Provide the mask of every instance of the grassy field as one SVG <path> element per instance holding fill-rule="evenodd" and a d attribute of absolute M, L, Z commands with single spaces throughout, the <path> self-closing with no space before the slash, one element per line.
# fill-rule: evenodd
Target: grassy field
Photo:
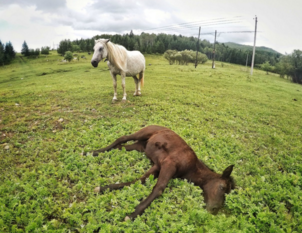
<path fill-rule="evenodd" d="M 84 54 L 88 58 L 65 63 L 59 61 L 63 58 L 54 54 L 36 59 L 17 58 L 13 64 L 0 68 L 0 232 L 288 232 L 302 232 L 302 86 L 256 69 L 252 77 L 246 72 L 245 67 L 217 62 L 215 71 L 209 62 L 196 68 L 191 64 L 187 66 L 170 65 L 162 56 L 146 55 L 145 85 L 141 97 L 133 97 L 134 85 L 132 78 L 126 78 L 127 102 L 121 103 L 122 91 L 120 77 L 118 81 L 118 101 L 112 105 L 113 90 L 111 77 L 105 63 L 94 69 L 90 63 L 91 55 Z M 132 133 L 151 123 L 169 127 L 183 137 L 205 163 L 220 174 L 229 164 L 236 164 L 233 173 L 237 187 L 227 198 L 225 207 L 216 217 L 205 211 L 202 190 L 186 181 L 176 179 L 170 182 L 162 196 L 154 201 L 144 214 L 133 221 L 123 222 L 125 215 L 133 212 L 136 205 L 151 192 L 157 180 L 150 176 L 145 186 L 138 182 L 121 190 L 111 192 L 107 191 L 102 195 L 92 193 L 96 186 L 132 180 L 141 176 L 150 165 L 142 153 L 113 150 L 95 157 L 82 157 L 81 153 L 106 146 L 120 136 Z"/>

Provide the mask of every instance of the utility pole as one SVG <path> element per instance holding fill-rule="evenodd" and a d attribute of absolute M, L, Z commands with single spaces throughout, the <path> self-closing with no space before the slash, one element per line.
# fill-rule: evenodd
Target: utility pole
<path fill-rule="evenodd" d="M 215 30 L 215 37 L 214 42 L 213 55 L 212 68 L 213 70 L 215 67 L 215 48 L 216 40 L 217 30 Z"/>
<path fill-rule="evenodd" d="M 248 62 L 248 58 L 249 52 L 247 52 L 246 65 L 246 73 L 248 71 L 247 66 Z"/>
<path fill-rule="evenodd" d="M 200 33 L 201 27 L 199 27 L 199 33 L 197 42 L 196 51 L 196 55 L 195 68 L 197 67 L 197 60 L 199 47 L 199 43 Z"/>
<path fill-rule="evenodd" d="M 256 40 L 257 26 L 257 16 L 255 16 L 255 25 L 254 40 L 253 54 L 252 56 L 251 71 L 251 75 L 253 75 L 254 60 L 255 54 Z"/>

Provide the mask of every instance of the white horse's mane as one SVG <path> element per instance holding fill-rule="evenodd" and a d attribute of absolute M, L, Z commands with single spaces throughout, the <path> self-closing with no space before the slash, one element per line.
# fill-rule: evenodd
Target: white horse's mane
<path fill-rule="evenodd" d="M 127 51 L 123 46 L 115 44 L 109 41 L 109 42 L 106 43 L 108 49 L 108 53 L 107 58 L 112 65 L 113 65 L 122 71 L 126 72 L 127 63 L 126 65 L 127 59 Z"/>

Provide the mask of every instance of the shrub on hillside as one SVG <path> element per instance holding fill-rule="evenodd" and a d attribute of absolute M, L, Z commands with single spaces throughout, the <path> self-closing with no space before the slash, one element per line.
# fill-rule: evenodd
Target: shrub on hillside
<path fill-rule="evenodd" d="M 190 50 L 179 51 L 173 50 L 167 50 L 164 54 L 164 58 L 168 60 L 170 65 L 175 64 L 183 65 L 187 65 L 189 63 L 195 63 L 196 55 L 196 51 Z M 198 64 L 202 64 L 206 62 L 208 59 L 206 55 L 199 52 L 197 58 L 197 60 Z"/>
<path fill-rule="evenodd" d="M 266 71 L 267 75 L 269 73 L 267 72 L 272 72 L 273 71 L 273 67 L 270 65 L 269 61 L 266 61 L 266 62 L 260 65 L 261 69 L 265 71 Z"/>
<path fill-rule="evenodd" d="M 73 56 L 72 52 L 68 51 L 66 52 L 65 53 L 64 59 L 70 62 L 73 58 Z"/>
<path fill-rule="evenodd" d="M 302 51 L 300 50 L 294 50 L 292 54 L 286 55 L 282 57 L 281 58 L 279 62 L 279 63 L 276 64 L 276 72 L 278 72 L 282 78 L 283 77 L 286 75 L 286 76 L 291 78 L 294 83 L 297 83 L 302 84 Z"/>

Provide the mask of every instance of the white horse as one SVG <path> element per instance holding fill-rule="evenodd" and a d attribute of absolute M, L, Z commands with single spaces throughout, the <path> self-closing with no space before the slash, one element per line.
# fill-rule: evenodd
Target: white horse
<path fill-rule="evenodd" d="M 130 51 L 126 50 L 123 46 L 115 44 L 109 41 L 109 39 L 99 39 L 95 40 L 94 53 L 91 60 L 91 64 L 95 67 L 97 67 L 99 62 L 105 57 L 113 80 L 114 94 L 113 101 L 117 101 L 117 80 L 116 75 L 121 75 L 123 92 L 123 97 L 122 101 L 126 101 L 125 77 L 133 76 L 136 86 L 134 96 L 138 96 L 141 95 L 141 90 L 140 86 L 143 86 L 145 66 L 145 59 L 143 55 L 138 51 Z M 137 78 L 136 74 L 139 74 L 139 78 Z"/>

